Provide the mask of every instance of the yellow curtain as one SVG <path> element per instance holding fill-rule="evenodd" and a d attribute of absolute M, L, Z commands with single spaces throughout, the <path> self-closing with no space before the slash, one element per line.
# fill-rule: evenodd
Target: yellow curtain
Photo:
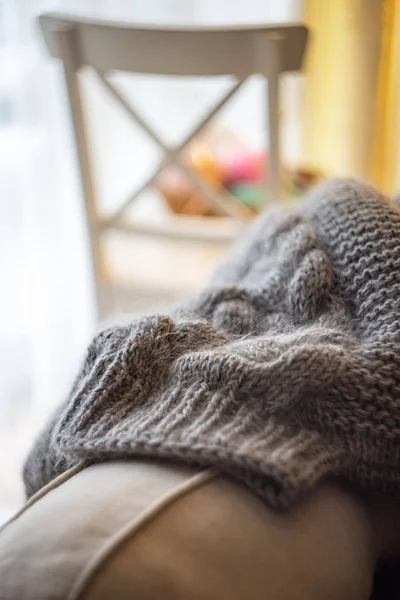
<path fill-rule="evenodd" d="M 400 0 L 383 0 L 383 14 L 382 39 L 376 109 L 374 144 L 372 166 L 372 178 L 374 183 L 386 193 L 400 193 Z"/>
<path fill-rule="evenodd" d="M 306 21 L 310 29 L 311 37 L 305 65 L 304 115 L 303 126 L 303 159 L 306 164 L 317 167 L 328 176 L 356 176 L 368 178 L 371 174 L 371 159 L 375 129 L 376 107 L 376 95 L 381 47 L 382 15 L 382 0 L 306 0 Z"/>

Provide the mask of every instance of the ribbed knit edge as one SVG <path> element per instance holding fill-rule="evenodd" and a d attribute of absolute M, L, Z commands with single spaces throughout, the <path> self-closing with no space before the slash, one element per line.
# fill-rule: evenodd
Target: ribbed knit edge
<path fill-rule="evenodd" d="M 172 460 L 191 465 L 216 468 L 244 482 L 259 496 L 271 506 L 281 509 L 287 508 L 320 480 L 326 476 L 343 470 L 345 455 L 343 449 L 339 449 L 322 440 L 319 433 L 305 430 L 297 431 L 291 426 L 279 425 L 272 416 L 261 421 L 253 414 L 251 405 L 236 406 L 233 398 L 225 399 L 218 393 L 192 387 L 187 389 L 175 388 L 168 399 L 164 395 L 151 407 L 145 406 L 144 418 L 131 416 L 108 432 L 96 431 L 96 424 L 92 425 L 89 431 L 74 430 L 74 415 L 70 415 L 71 427 L 56 434 L 53 441 L 57 449 L 74 461 L 94 458 L 98 461 L 132 457 L 143 457 Z"/>

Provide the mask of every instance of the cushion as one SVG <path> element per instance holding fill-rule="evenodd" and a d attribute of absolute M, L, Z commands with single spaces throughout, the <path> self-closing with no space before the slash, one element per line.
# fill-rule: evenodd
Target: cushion
<path fill-rule="evenodd" d="M 69 473 L 52 483 L 7 524 L 0 533 L 0 600 L 100 600 L 119 599 L 208 600 L 315 599 L 366 600 L 370 595 L 374 561 L 370 526 L 363 506 L 352 495 L 331 483 L 322 486 L 289 513 L 279 513 L 270 509 L 245 487 L 211 470 L 204 471 L 145 461 L 126 461 L 105 463 Z"/>

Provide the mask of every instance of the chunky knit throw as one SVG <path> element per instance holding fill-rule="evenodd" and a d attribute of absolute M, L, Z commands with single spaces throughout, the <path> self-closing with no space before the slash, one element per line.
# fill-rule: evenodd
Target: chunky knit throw
<path fill-rule="evenodd" d="M 24 476 L 28 497 L 69 467 L 78 463 L 142 456 L 213 467 L 244 481 L 270 505 L 285 508 L 324 477 L 334 476 L 370 492 L 400 494 L 400 211 L 366 183 L 338 180 L 323 185 L 294 210 L 274 210 L 265 213 L 217 271 L 206 289 L 196 299 L 165 314 L 139 318 L 127 326 L 106 329 L 94 339 L 67 402 L 60 408 L 32 450 L 25 467 Z"/>

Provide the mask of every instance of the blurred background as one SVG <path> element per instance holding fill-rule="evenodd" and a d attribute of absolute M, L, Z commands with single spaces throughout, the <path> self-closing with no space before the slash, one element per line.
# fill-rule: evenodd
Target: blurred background
<path fill-rule="evenodd" d="M 164 25 L 235 25 L 304 22 L 311 33 L 301 73 L 283 75 L 281 82 L 282 202 L 300 202 L 305 190 L 327 176 L 350 176 L 366 178 L 390 195 L 400 190 L 400 0 L 157 0 L 0 0 L 0 497 L 0 522 L 24 499 L 20 471 L 24 455 L 48 413 L 65 397 L 87 342 L 98 326 L 92 278 L 90 251 L 67 100 L 60 62 L 48 55 L 35 19 L 41 12 L 56 11 L 98 19 Z M 109 231 L 102 240 L 102 274 L 110 290 L 107 320 L 138 311 L 154 310 L 195 291 L 204 283 L 236 231 L 231 219 L 220 217 L 177 171 L 170 170 L 139 196 L 126 219 L 179 232 L 176 236 L 128 235 L 120 231 Z M 253 214 L 261 211 L 260 182 L 268 151 L 265 147 L 264 79 L 254 74 L 190 147 L 184 159 L 212 188 L 227 190 Z M 160 149 L 124 113 L 89 70 L 82 74 L 86 124 L 88 129 L 99 211 L 109 216 L 150 175 L 160 160 Z M 112 82 L 169 145 L 176 145 L 233 83 L 227 78 L 184 78 L 117 73 L 112 74 Z M 221 239 L 213 242 L 197 239 L 198 230 L 216 232 Z"/>

